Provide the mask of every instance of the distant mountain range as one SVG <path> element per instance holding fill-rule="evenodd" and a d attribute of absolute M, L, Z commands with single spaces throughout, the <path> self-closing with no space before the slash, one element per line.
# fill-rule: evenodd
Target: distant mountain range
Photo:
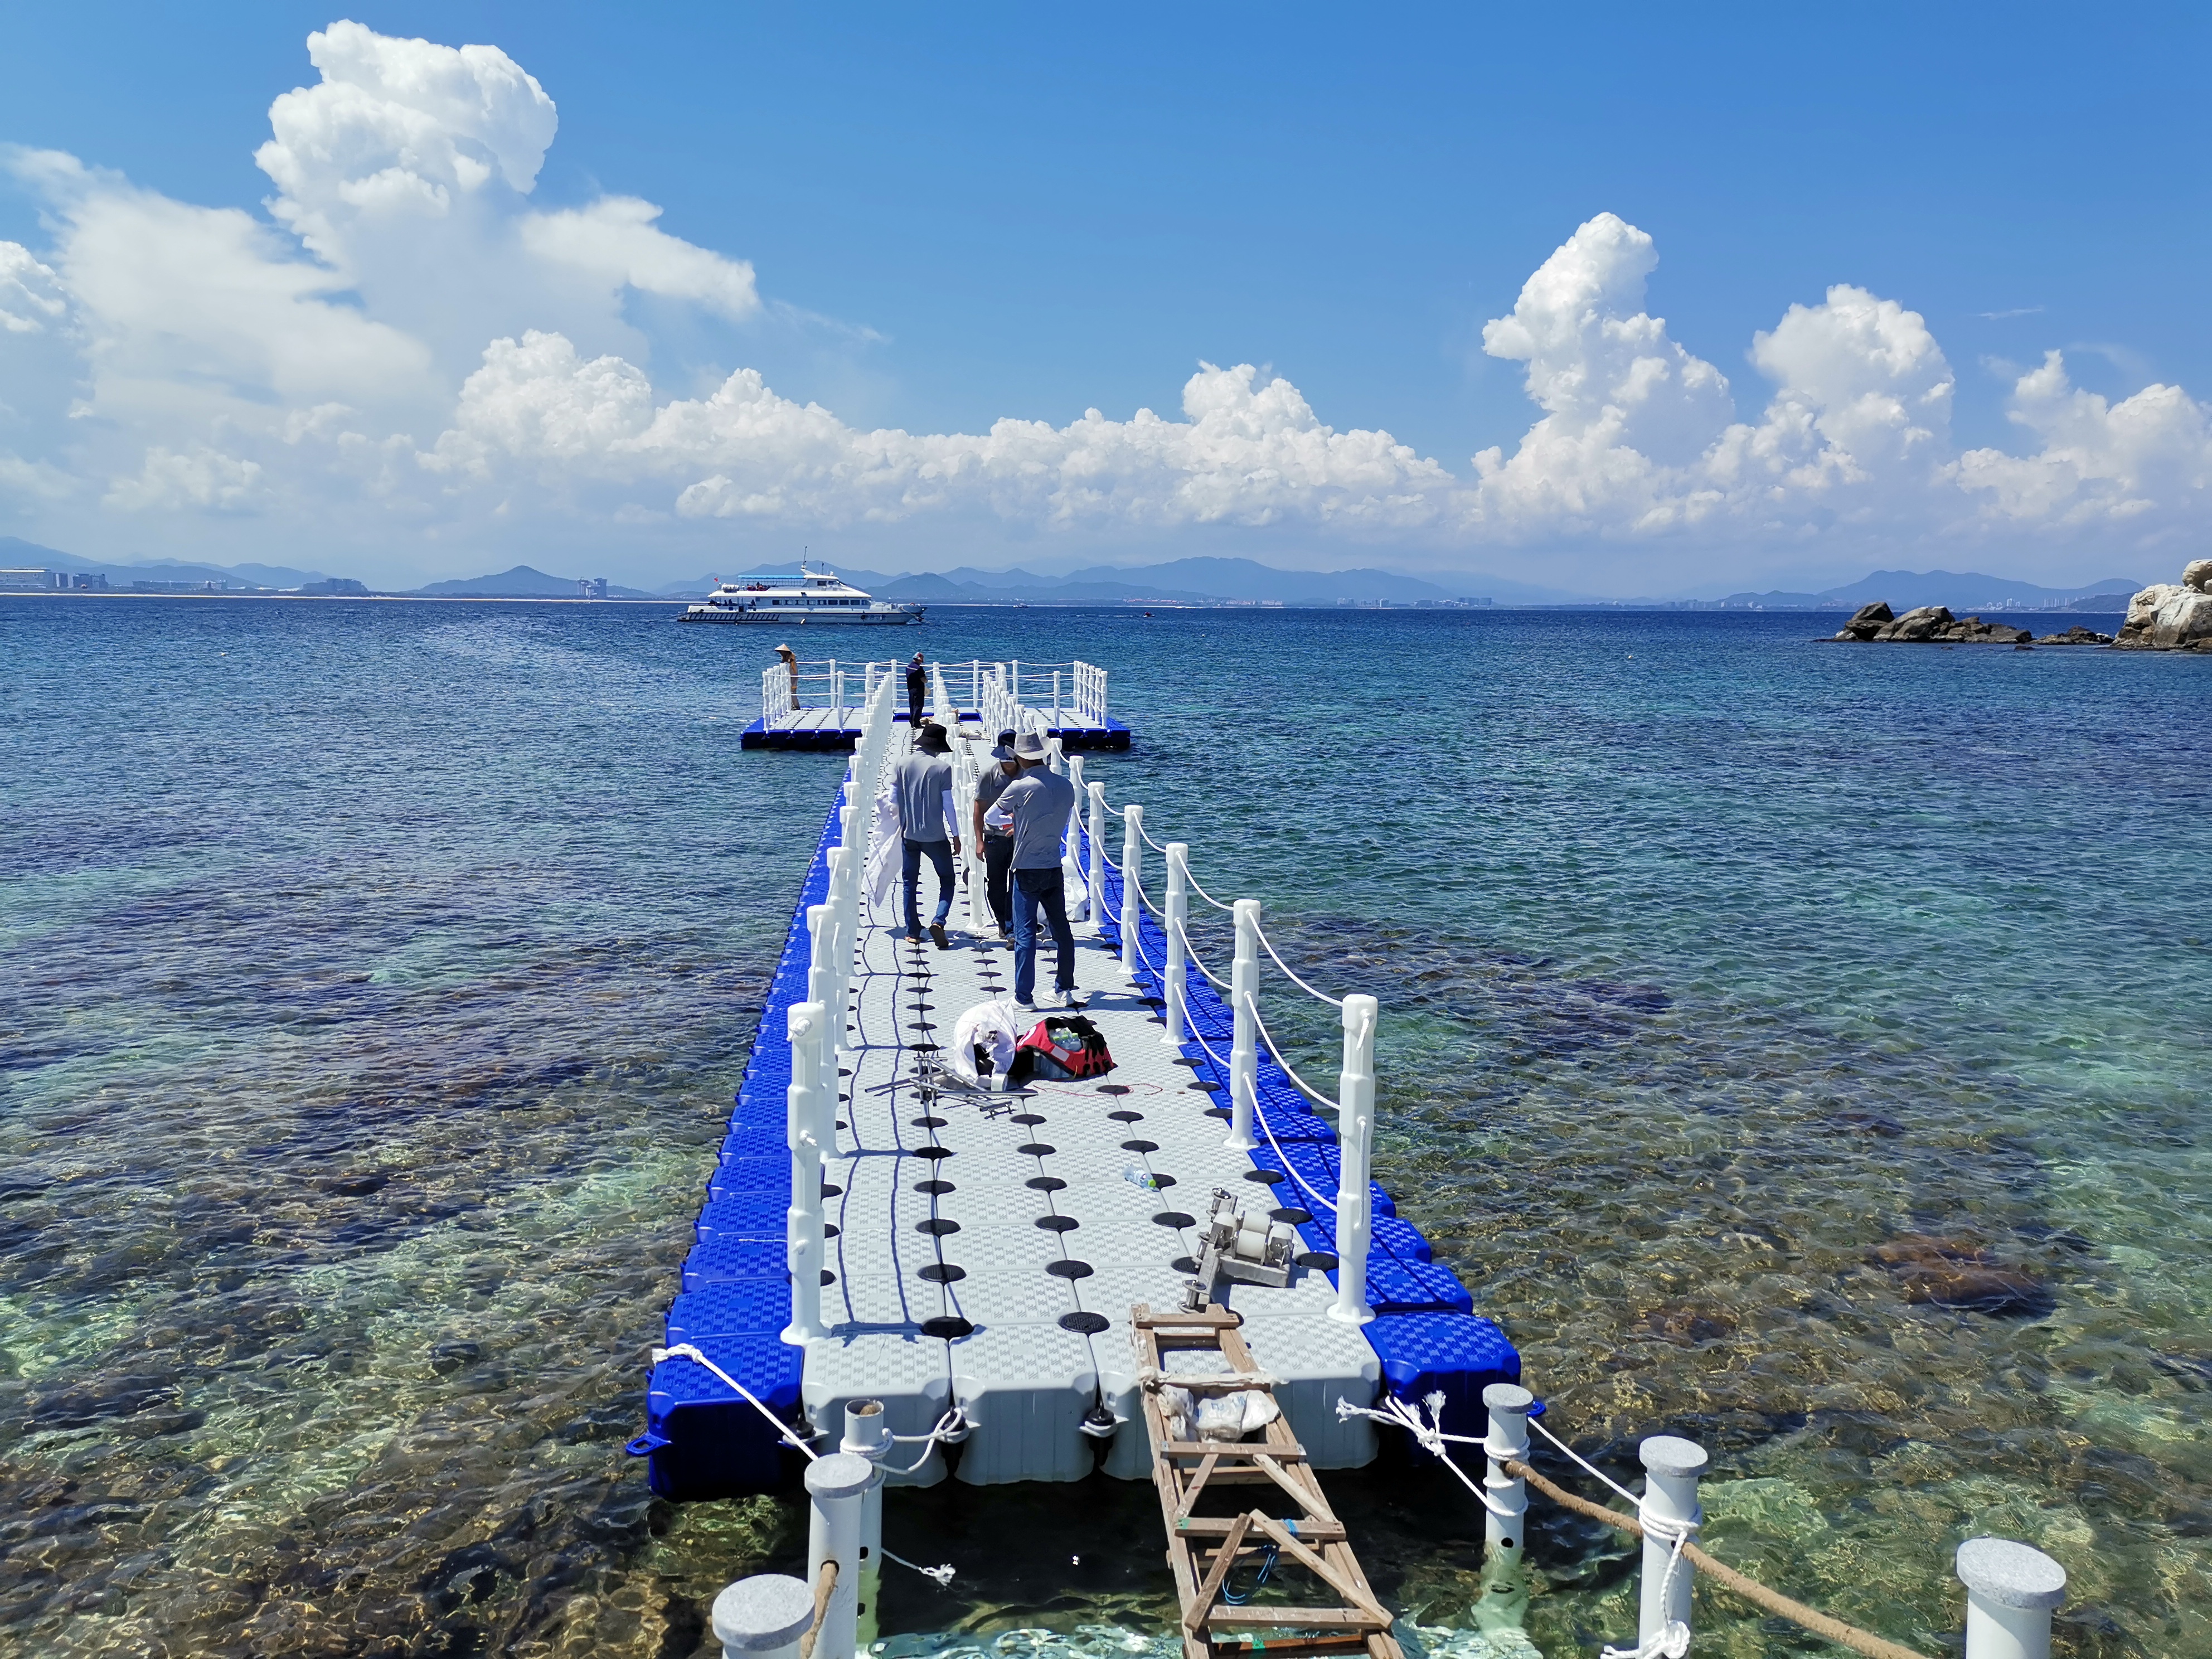
<path fill-rule="evenodd" d="M 546 599 L 576 599 L 579 595 L 579 579 L 556 577 L 522 564 L 501 573 L 475 578 L 446 580 L 407 592 L 408 597 Z M 609 585 L 607 598 L 647 599 L 675 596 Z"/>
<path fill-rule="evenodd" d="M 1204 605 L 1267 603 L 1296 606 L 1371 604 L 1741 610 L 1851 611 L 1879 599 L 1899 610 L 1941 604 L 1958 612 L 2020 611 L 2122 611 L 2142 582 L 2115 577 L 2072 588 L 2057 588 L 1977 573 L 1878 571 L 1852 584 L 1815 592 L 1737 592 L 1718 599 L 1595 600 L 1560 590 L 1489 578 L 1425 580 L 1370 568 L 1320 572 L 1283 570 L 1243 558 L 1190 557 L 1154 565 L 1085 567 L 1057 576 L 1023 569 L 987 570 L 965 566 L 939 573 L 890 574 L 826 564 L 879 599 L 925 605 Z M 238 589 L 349 591 L 350 584 L 319 571 L 249 563 L 227 567 L 163 558 L 123 564 L 93 561 L 11 537 L 0 537 L 0 565 L 32 566 L 106 575 L 112 584 L 217 581 Z M 578 580 L 520 564 L 498 574 L 432 583 L 403 596 L 433 598 L 575 599 Z M 609 585 L 607 597 L 627 599 L 678 599 L 703 596 L 717 580 L 710 575 L 647 591 Z M 728 573 L 733 577 L 793 574 L 794 562 Z"/>
<path fill-rule="evenodd" d="M 1946 605 L 1954 611 L 2082 610 L 2125 612 L 2129 599 L 2144 584 L 2116 577 L 2075 588 L 2054 588 L 1974 573 L 1937 572 L 1879 571 L 1855 583 L 1815 593 L 1778 592 L 1735 594 L 1721 600 L 1693 602 L 1698 609 L 1854 610 L 1877 601 L 1887 602 L 1897 611 L 1929 605 Z"/>

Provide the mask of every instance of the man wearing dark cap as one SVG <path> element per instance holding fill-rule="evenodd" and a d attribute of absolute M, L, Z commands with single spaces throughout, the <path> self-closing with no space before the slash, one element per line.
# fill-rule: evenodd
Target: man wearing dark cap
<path fill-rule="evenodd" d="M 916 942 L 921 937 L 917 901 L 921 860 L 927 856 L 938 873 L 939 899 L 929 933 L 939 950 L 950 945 L 944 924 L 951 908 L 955 885 L 953 860 L 959 848 L 958 822 L 952 799 L 952 769 L 947 756 L 949 745 L 944 727 L 932 721 L 918 726 L 918 749 L 901 761 L 895 772 L 894 789 L 902 830 L 905 938 Z"/>
<path fill-rule="evenodd" d="M 999 763 L 983 771 L 977 780 L 971 830 L 984 854 L 987 870 L 987 897 L 1001 940 L 1010 938 L 1011 919 L 1010 876 L 1012 866 L 1014 842 L 1011 830 L 994 830 L 985 823 L 985 815 L 1019 770 L 1014 748 L 1017 732 L 1011 729 L 1001 731 L 989 757 Z"/>
<path fill-rule="evenodd" d="M 913 656 L 905 671 L 905 679 L 910 717 L 910 729 L 918 735 L 921 728 L 927 681 L 924 654 L 919 649 Z"/>

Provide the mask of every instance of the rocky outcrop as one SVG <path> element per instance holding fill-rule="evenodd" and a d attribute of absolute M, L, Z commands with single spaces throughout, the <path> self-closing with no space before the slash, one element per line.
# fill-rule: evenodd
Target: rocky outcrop
<path fill-rule="evenodd" d="M 2076 623 L 2063 634 L 2051 634 L 2041 636 L 2034 642 L 2042 645 L 2088 645 L 2108 646 L 2113 643 L 2113 636 L 2102 634 Z"/>
<path fill-rule="evenodd" d="M 1887 605 L 1879 602 L 1863 608 L 1833 636 L 1837 641 L 1869 642 L 2028 643 L 2033 637 L 2029 630 L 1973 617 L 1957 619 L 1947 607 L 1928 605 L 1894 617 Z"/>
<path fill-rule="evenodd" d="M 2125 622 L 2114 643 L 2123 648 L 2212 651 L 2212 560 L 2197 560 L 2187 564 L 2179 584 L 2154 584 L 2133 595 Z"/>

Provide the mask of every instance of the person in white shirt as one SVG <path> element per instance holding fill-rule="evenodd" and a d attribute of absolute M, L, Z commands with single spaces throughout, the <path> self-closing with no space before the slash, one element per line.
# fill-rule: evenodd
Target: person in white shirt
<path fill-rule="evenodd" d="M 893 779 L 902 840 L 905 938 L 917 942 L 921 935 L 917 906 L 921 860 L 927 856 L 938 873 L 939 898 L 929 933 L 939 950 L 950 945 L 944 924 L 951 908 L 955 885 L 954 859 L 959 851 L 959 826 L 952 797 L 952 769 L 947 756 L 949 746 L 944 727 L 933 721 L 921 726 L 918 749 L 898 764 Z"/>

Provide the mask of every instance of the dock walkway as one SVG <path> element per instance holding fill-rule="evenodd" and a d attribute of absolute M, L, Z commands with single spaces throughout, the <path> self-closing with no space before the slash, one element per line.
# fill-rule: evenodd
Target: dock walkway
<path fill-rule="evenodd" d="M 995 1096 L 941 1088 L 937 1066 L 963 1010 L 1011 994 L 1012 951 L 994 933 L 956 927 L 970 915 L 963 893 L 951 950 L 896 938 L 900 894 L 860 898 L 831 1146 L 823 1149 L 822 1334 L 788 1341 L 798 1302 L 787 1263 L 797 1259 L 791 1010 L 808 999 L 809 907 L 823 902 L 842 825 L 833 805 L 805 886 L 665 1331 L 670 1349 L 650 1377 L 647 1432 L 634 1442 L 664 1496 L 702 1498 L 776 1488 L 793 1459 L 768 1417 L 835 1436 L 849 1401 L 882 1400 L 894 1434 L 923 1437 L 957 1407 L 957 1450 L 927 1444 L 906 1480 L 985 1483 L 1151 1474 L 1131 1309 L 1177 1305 L 1216 1188 L 1298 1229 L 1300 1266 L 1287 1285 L 1224 1285 L 1215 1294 L 1236 1310 L 1313 1468 L 1355 1467 L 1376 1453 L 1371 1422 L 1339 1419 L 1336 1403 L 1442 1391 L 1470 1413 L 1484 1384 L 1517 1378 L 1519 1358 L 1377 1187 L 1364 1324 L 1337 1318 L 1331 1217 L 1302 1206 L 1299 1181 L 1334 1203 L 1338 1135 L 1262 1053 L 1255 1102 L 1272 1137 L 1253 1153 L 1228 1146 L 1230 1012 L 1198 975 L 1179 989 L 1192 1040 L 1169 1042 L 1162 1015 L 1166 940 L 1144 905 L 1136 905 L 1138 969 L 1122 966 L 1121 875 L 1103 860 L 1097 918 L 1079 928 L 1077 978 L 1117 1063 L 1109 1077 Z M 1073 868 L 1091 867 L 1089 834 L 1079 823 L 1071 835 Z M 886 733 L 884 765 L 907 752 L 903 730 Z M 873 779 L 851 789 L 857 803 L 872 803 Z M 1039 983 L 1049 984 L 1049 944 L 1041 952 Z M 853 811 L 856 844 L 872 813 Z"/>

